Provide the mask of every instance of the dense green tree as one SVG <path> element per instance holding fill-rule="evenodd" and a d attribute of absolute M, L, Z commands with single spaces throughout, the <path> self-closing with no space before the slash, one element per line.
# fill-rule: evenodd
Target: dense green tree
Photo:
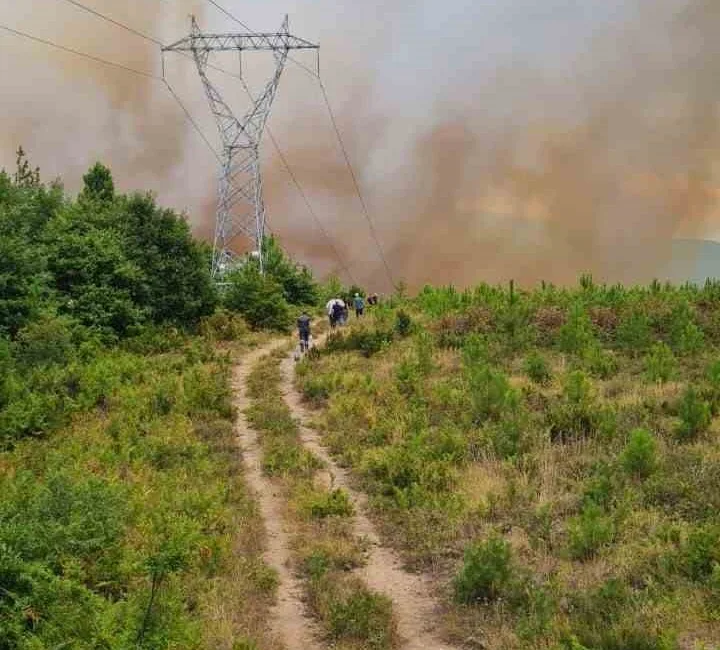
<path fill-rule="evenodd" d="M 98 161 L 88 172 L 83 178 L 84 182 L 84 188 L 81 194 L 81 198 L 103 202 L 111 202 L 115 196 L 114 182 L 110 170 Z"/>
<path fill-rule="evenodd" d="M 266 273 L 280 283 L 285 298 L 291 305 L 307 305 L 316 304 L 319 299 L 319 290 L 310 270 L 305 267 L 296 265 L 283 251 L 274 237 L 270 237 L 265 240 L 265 269 Z"/>
<path fill-rule="evenodd" d="M 138 194 L 120 200 L 120 209 L 117 213 L 122 220 L 118 227 L 123 232 L 123 246 L 129 261 L 141 270 L 142 278 L 133 288 L 133 296 L 137 303 L 147 307 L 150 318 L 156 322 L 173 322 L 180 325 L 187 325 L 214 311 L 217 299 L 203 247 L 193 239 L 187 222 L 172 211 L 158 208 L 153 197 L 148 194 Z"/>
<path fill-rule="evenodd" d="M 227 277 L 229 284 L 225 297 L 225 302 L 228 308 L 240 312 L 254 328 L 265 328 L 283 331 L 288 330 L 291 322 L 291 312 L 283 293 L 282 285 L 269 274 L 262 275 L 256 264 L 247 264 L 230 273 Z"/>

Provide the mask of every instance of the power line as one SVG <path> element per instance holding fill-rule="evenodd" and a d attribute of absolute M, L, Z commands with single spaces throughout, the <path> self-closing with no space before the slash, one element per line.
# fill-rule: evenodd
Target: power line
<path fill-rule="evenodd" d="M 109 23 L 155 44 L 162 47 L 163 43 L 160 40 L 137 30 L 125 24 L 99 12 L 75 0 L 63 0 L 63 1 L 89 13 Z"/>
<path fill-rule="evenodd" d="M 223 163 L 220 157 L 191 114 L 172 87 L 165 77 L 160 80 L 162 80 L 166 87 L 185 114 L 188 120 L 217 160 L 221 164 Z"/>
<path fill-rule="evenodd" d="M 163 80 L 160 76 L 154 74 L 139 70 L 86 53 L 49 41 L 9 27 L 0 23 L 0 29 L 17 36 L 23 37 L 28 39 L 57 49 L 65 52 L 80 56 L 98 63 L 126 71 L 137 75 L 156 80 Z"/>
<path fill-rule="evenodd" d="M 281 161 L 301 196 L 306 206 L 309 213 L 314 220 L 318 228 L 328 243 L 334 254 L 337 259 L 339 267 L 345 271 L 353 284 L 357 284 L 348 266 L 344 262 L 342 257 L 329 234 L 323 225 L 313 208 L 307 196 L 283 152 L 280 148 L 270 128 L 266 126 L 266 130 L 271 141 Z M 254 102 L 255 100 L 244 78 L 239 77 L 243 87 L 250 100 Z"/>
<path fill-rule="evenodd" d="M 100 58 L 93 55 L 66 47 L 58 44 L 9 27 L 0 23 L 0 29 L 12 34 L 18 36 L 82 57 L 97 63 L 113 67 L 154 80 L 163 82 L 188 119 L 218 161 L 219 159 L 218 155 L 207 138 L 200 129 L 197 123 L 165 78 Z"/>
<path fill-rule="evenodd" d="M 269 129 L 268 130 L 268 135 L 279 157 L 301 196 L 309 212 L 321 233 L 327 241 L 337 259 L 339 266 L 348 276 L 353 284 L 357 284 L 355 278 L 339 252 L 332 239 L 320 220 L 313 208 L 306 194 L 289 164 L 286 158 Z"/>
<path fill-rule="evenodd" d="M 212 5 L 225 15 L 245 29 L 250 33 L 256 36 L 258 33 L 250 28 L 247 24 L 242 21 L 215 0 L 206 0 Z M 308 67 L 306 65 L 290 56 L 288 56 L 288 59 L 312 76 L 319 79 L 319 74 Z"/>
<path fill-rule="evenodd" d="M 334 130 L 350 174 L 366 220 L 368 224 L 372 237 L 377 248 L 386 273 L 392 287 L 396 286 L 393 277 L 393 276 L 368 208 L 362 193 L 341 134 L 323 82 L 320 79 L 319 83 L 322 93 L 330 118 Z"/>
<path fill-rule="evenodd" d="M 162 47 L 163 43 L 159 38 L 142 32 L 124 23 L 91 8 L 76 0 L 62 0 L 103 20 L 111 24 L 137 36 L 157 46 Z M 208 67 L 225 74 L 236 78 L 240 78 L 239 76 L 218 66 L 208 63 Z M 183 52 L 179 52 L 183 57 L 191 61 L 195 61 L 192 56 Z"/>
<path fill-rule="evenodd" d="M 220 157 L 189 111 L 165 77 L 142 71 L 43 39 L 0 23 L 0 29 L 12 34 L 105 65 L 119 69 L 154 80 L 162 81 L 194 129 L 217 160 L 221 162 Z M 293 182 L 296 186 L 309 212 L 337 258 L 340 265 L 355 284 L 353 274 L 343 261 L 341 256 L 311 205 L 308 198 L 272 133 L 268 130 L 269 136 L 278 154 Z M 323 85 L 318 75 L 299 62 L 294 61 L 312 75 L 318 78 L 333 125 L 351 174 L 373 236 L 392 284 L 392 276 L 358 185 Z M 64 1 L 113 25 L 159 46 L 163 45 L 161 41 L 97 11 L 75 0 L 64 0 Z M 223 13 L 252 33 L 256 33 L 238 19 L 214 0 L 207 0 Z M 241 80 L 246 90 L 251 97 L 249 89 L 243 78 L 217 66 L 209 66 L 218 71 Z"/>
<path fill-rule="evenodd" d="M 361 190 L 341 134 L 323 82 L 319 74 L 314 72 L 301 63 L 290 57 L 288 58 L 317 79 L 322 92 L 323 98 L 331 120 L 334 131 L 341 149 L 363 211 L 364 216 L 369 226 L 372 238 L 377 248 L 391 287 L 395 285 L 392 273 Z M 255 33 L 250 27 L 235 16 L 215 0 L 206 0 L 228 17 L 250 32 Z"/>
<path fill-rule="evenodd" d="M 359 185 L 354 169 L 352 165 L 340 131 L 324 85 L 319 74 L 314 72 L 301 63 L 289 56 L 289 59 L 317 79 L 322 92 L 323 98 L 330 117 L 335 134 L 341 149 L 363 211 L 364 216 L 369 226 L 372 238 L 377 248 L 386 273 L 391 286 L 395 286 L 393 275 L 381 244 L 378 235 Z M 248 25 L 235 16 L 215 0 L 206 0 L 232 20 L 250 32 L 256 34 Z M 305 199 L 307 198 L 298 182 L 298 188 Z M 288 165 L 285 165 L 292 178 L 294 176 Z M 324 232 L 319 220 L 315 217 L 320 228 Z M 284 158 L 276 145 L 279 155 Z M 247 92 L 249 92 L 246 85 L 243 80 Z M 274 139 L 270 133 L 274 144 Z M 349 268 L 347 271 L 350 275 Z"/>

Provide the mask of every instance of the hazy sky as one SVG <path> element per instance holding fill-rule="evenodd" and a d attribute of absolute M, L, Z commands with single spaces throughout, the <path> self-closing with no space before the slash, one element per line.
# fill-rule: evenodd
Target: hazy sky
<path fill-rule="evenodd" d="M 469 234 L 478 248 L 490 239 L 493 248 L 514 246 L 513 264 L 520 262 L 526 278 L 535 278 L 550 252 L 570 260 L 557 279 L 576 273 L 586 258 L 599 273 L 615 270 L 617 243 L 629 238 L 626 268 L 633 248 L 648 242 L 632 240 L 632 229 L 656 230 L 663 241 L 676 234 L 718 233 L 714 201 L 715 174 L 713 118 L 717 117 L 720 12 L 714 0 L 485 0 L 406 1 L 394 0 L 218 0 L 256 31 L 275 30 L 288 12 L 292 33 L 320 43 L 323 76 L 369 203 L 389 253 L 414 283 L 433 279 L 431 272 L 450 268 L 445 257 L 428 266 L 428 250 L 413 245 L 428 231 L 451 233 L 437 245 L 464 253 Z M 99 158 L 111 165 L 122 190 L 151 188 L 163 202 L 185 211 L 201 233 L 211 224 L 215 193 L 215 162 L 162 85 L 78 59 L 0 32 L 0 73 L 4 89 L 0 106 L 0 167 L 13 165 L 15 147 L 21 143 L 47 176 L 61 175 L 70 189 L 77 189 L 83 171 Z M 315 82 L 291 63 L 283 79 L 270 124 L 328 229 L 339 242 L 344 258 L 372 273 L 379 263 L 347 176 Z M 154 47 L 73 7 L 65 0 L 0 0 L 0 23 L 140 69 L 160 73 L 160 55 Z M 240 28 L 204 0 L 83 0 L 87 5 L 167 42 L 185 36 L 193 12 L 207 31 L 226 31 Z M 298 255 L 326 271 L 335 264 L 269 146 L 266 150 L 269 216 Z M 168 78 L 215 145 L 217 138 L 193 64 L 177 57 L 168 60 Z M 443 279 L 462 281 L 505 277 L 508 272 L 499 259 L 482 266 L 449 269 Z M 692 198 L 683 178 L 691 171 L 702 180 L 701 199 Z M 236 85 L 217 79 L 233 104 L 241 108 L 242 94 Z M 256 84 L 268 69 L 248 59 L 245 68 Z M 514 227 L 517 219 L 542 224 L 528 231 Z M 228 56 L 216 63 L 237 68 L 237 60 Z M 490 214 L 508 215 L 506 221 L 488 220 Z M 661 192 L 654 185 L 681 188 Z M 300 55 L 312 67 L 313 57 Z"/>

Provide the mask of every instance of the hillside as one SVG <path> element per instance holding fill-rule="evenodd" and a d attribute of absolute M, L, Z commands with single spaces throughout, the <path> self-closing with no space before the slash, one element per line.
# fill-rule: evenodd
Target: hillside
<path fill-rule="evenodd" d="M 483 286 L 467 292 L 427 288 L 415 300 L 396 299 L 374 311 L 366 321 L 329 338 L 326 347 L 298 368 L 298 383 L 334 456 L 350 469 L 355 487 L 369 494 L 371 515 L 381 528 L 384 540 L 403 554 L 405 562 L 432 576 L 438 600 L 444 603 L 443 634 L 453 643 L 481 648 L 587 648 L 592 650 L 710 648 L 720 645 L 720 525 L 717 487 L 720 476 L 720 363 L 718 359 L 720 291 L 715 283 L 701 289 L 601 287 L 585 277 L 577 289 L 544 288 L 529 292 Z"/>
<path fill-rule="evenodd" d="M 0 650 L 183 648 L 277 648 L 266 621 L 277 585 L 276 573 L 264 562 L 264 525 L 243 475 L 234 432 L 232 369 L 236 359 L 270 336 L 262 328 L 287 330 L 297 302 L 316 299 L 317 287 L 311 275 L 288 260 L 272 240 L 267 247 L 269 273 L 263 278 L 251 263 L 229 277 L 230 289 L 220 298 L 210 278 L 207 247 L 193 238 L 184 217 L 157 205 L 151 194 L 116 194 L 110 171 L 98 163 L 85 176 L 85 187 L 77 198 L 66 194 L 59 182 L 45 185 L 20 150 L 15 174 L 0 173 L 0 493 Z M 234 310 L 247 314 L 254 330 Z"/>

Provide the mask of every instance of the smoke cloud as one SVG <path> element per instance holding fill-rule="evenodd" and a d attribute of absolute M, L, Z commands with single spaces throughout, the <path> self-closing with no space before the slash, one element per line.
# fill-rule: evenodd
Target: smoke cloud
<path fill-rule="evenodd" d="M 720 5 L 712 0 L 594 0 L 577 7 L 555 0 L 544 3 L 517 0 L 491 5 L 454 0 L 444 3 L 296 1 L 291 18 L 292 31 L 321 43 L 324 75 L 337 117 L 395 279 L 411 285 L 516 280 L 528 284 L 544 280 L 567 284 L 586 271 L 605 281 L 648 281 L 667 268 L 673 239 L 718 233 L 718 146 L 720 142 L 720 56 L 715 35 L 720 31 Z M 8 161 L 16 144 L 23 144 L 43 170 L 75 180 L 96 157 L 111 165 L 122 187 L 155 189 L 163 201 L 185 210 L 200 235 L 212 232 L 216 164 L 165 90 L 154 81 L 134 78 L 3 36 L 0 69 L 7 80 L 1 112 L 0 162 Z M 291 64 L 283 81 L 270 125 L 340 256 L 358 280 L 380 290 L 389 285 L 315 83 Z M 33 0 L 57 12 L 55 21 L 27 6 L 10 12 L 18 28 L 142 69 L 159 71 L 157 50 L 54 0 Z M 340 266 L 334 253 L 318 230 L 269 141 L 265 150 L 266 201 L 271 225 L 292 252 L 324 274 Z M 204 3 L 131 0 L 130 4 L 96 0 L 93 7 L 167 41 L 184 36 L 190 11 L 200 14 L 208 29 L 231 29 L 225 18 L 200 11 Z M 172 61 L 167 74 L 208 135 L 215 135 L 192 64 Z M 285 7 L 273 0 L 241 17 L 257 29 L 278 24 Z M 238 88 L 222 86 L 234 103 L 243 100 Z M 264 69 L 248 61 L 249 72 L 261 80 Z M 238 16 L 244 8 L 226 0 L 227 6 Z"/>

